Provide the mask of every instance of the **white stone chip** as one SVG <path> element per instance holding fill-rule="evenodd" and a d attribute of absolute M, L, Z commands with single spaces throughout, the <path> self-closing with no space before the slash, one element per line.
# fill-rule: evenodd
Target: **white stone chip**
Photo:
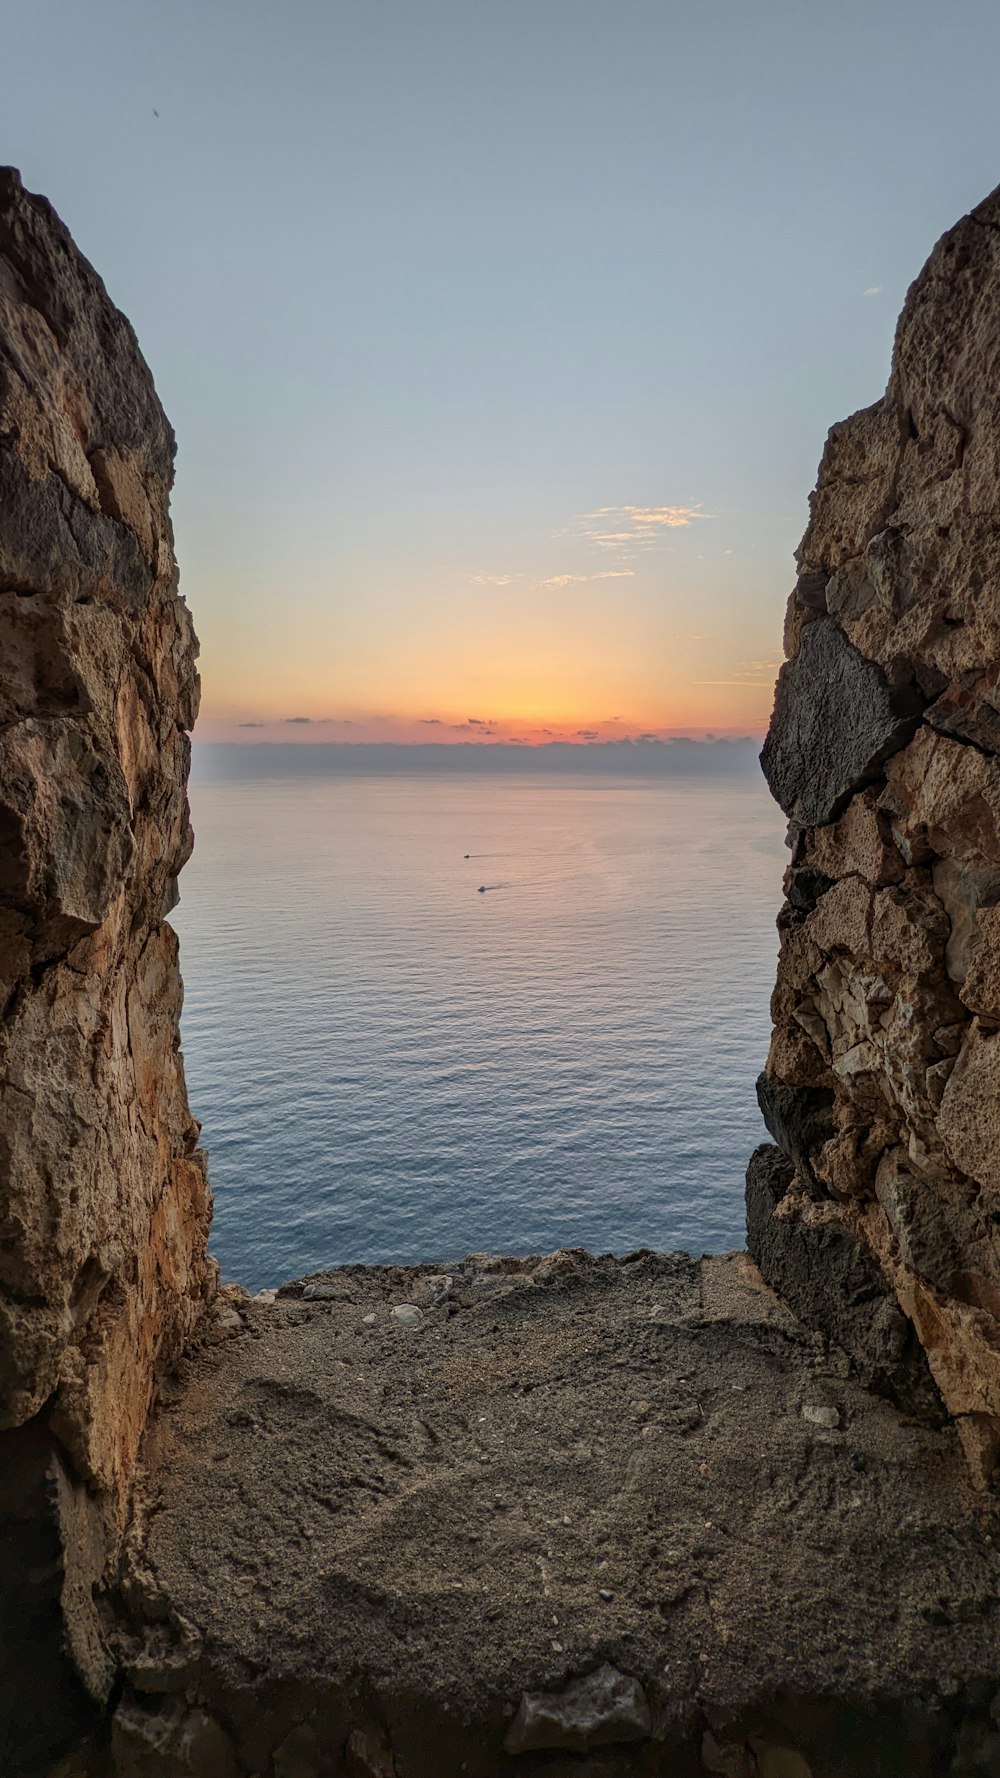
<path fill-rule="evenodd" d="M 840 1410 L 834 1406 L 823 1404 L 804 1404 L 801 1410 L 801 1417 L 810 1424 L 831 1429 L 839 1429 L 841 1422 Z"/>

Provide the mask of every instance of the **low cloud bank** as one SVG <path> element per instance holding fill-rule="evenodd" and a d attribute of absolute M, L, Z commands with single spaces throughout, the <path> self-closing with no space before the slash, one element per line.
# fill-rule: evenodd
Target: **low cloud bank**
<path fill-rule="evenodd" d="M 705 741 L 681 738 L 668 740 L 620 741 L 579 745 L 557 742 L 536 746 L 509 744 L 467 744 L 329 743 L 298 745 L 291 743 L 195 743 L 191 778 L 196 782 L 295 777 L 418 774 L 537 775 L 549 773 L 578 776 L 602 775 L 653 776 L 754 776 L 759 774 L 758 743 L 748 738 Z"/>

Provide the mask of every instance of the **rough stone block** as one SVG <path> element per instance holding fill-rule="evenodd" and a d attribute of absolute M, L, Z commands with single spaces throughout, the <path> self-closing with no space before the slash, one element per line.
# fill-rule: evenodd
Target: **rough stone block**
<path fill-rule="evenodd" d="M 909 1409 L 933 1416 L 941 1411 L 926 1360 L 877 1263 L 859 1240 L 836 1221 L 809 1224 L 793 1216 L 774 1215 L 793 1181 L 793 1166 L 781 1152 L 764 1144 L 755 1152 L 748 1169 L 746 1187 L 748 1248 L 766 1281 L 803 1322 L 837 1344 L 849 1357 L 864 1384 Z"/>
<path fill-rule="evenodd" d="M 782 667 L 776 689 L 774 712 L 761 755 L 762 768 L 775 799 L 790 818 L 801 826 L 823 825 L 837 819 L 854 793 L 876 779 L 888 758 L 909 742 L 916 729 L 925 700 L 911 683 L 894 690 L 879 667 L 861 655 L 831 618 L 819 618 L 806 627 L 796 656 Z"/>

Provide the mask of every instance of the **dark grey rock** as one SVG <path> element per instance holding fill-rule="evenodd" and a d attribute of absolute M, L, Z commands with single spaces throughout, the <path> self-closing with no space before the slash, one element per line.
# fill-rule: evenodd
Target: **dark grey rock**
<path fill-rule="evenodd" d="M 827 611 L 827 589 L 831 576 L 828 570 L 818 570 L 804 573 L 798 577 L 795 589 L 795 594 L 798 601 L 810 609 L 823 613 Z"/>
<path fill-rule="evenodd" d="M 549 1749 L 586 1753 L 594 1747 L 645 1740 L 651 1734 L 652 1722 L 648 1704 L 639 1682 L 606 1663 L 585 1677 L 572 1681 L 561 1693 L 525 1693 L 503 1745 L 512 1754 Z"/>
<path fill-rule="evenodd" d="M 820 617 L 806 627 L 797 655 L 782 667 L 777 683 L 773 716 L 760 758 L 771 792 L 786 814 L 801 825 L 822 825 L 834 820 L 857 790 L 877 778 L 886 760 L 910 740 L 919 722 L 925 700 L 915 685 L 892 689 L 880 667 L 868 660 L 850 643 L 834 619 Z"/>
<path fill-rule="evenodd" d="M 0 1770 L 6 1778 L 43 1778 L 59 1755 L 90 1731 L 113 1683 L 114 1667 L 103 1644 L 94 1598 L 103 1563 L 99 1526 L 88 1527 L 85 1519 L 97 1517 L 97 1507 L 74 1482 L 54 1440 L 37 1418 L 26 1427 L 0 1433 Z"/>
<path fill-rule="evenodd" d="M 758 1103 L 767 1129 L 785 1155 L 807 1174 L 809 1181 L 815 1185 L 810 1164 L 811 1158 L 834 1134 L 832 1114 L 835 1093 L 829 1088 L 791 1087 L 761 1072 L 756 1083 Z"/>
<path fill-rule="evenodd" d="M 994 1283 L 990 1295 L 1000 1294 L 1000 1283 L 993 1278 L 996 1268 L 991 1231 L 974 1204 L 974 1187 L 966 1181 L 938 1181 L 932 1188 L 901 1165 L 890 1173 L 880 1169 L 876 1184 L 877 1197 L 884 1209 L 904 1263 L 946 1293 L 975 1302 L 969 1290 L 978 1273 Z"/>
<path fill-rule="evenodd" d="M 788 901 L 797 912 L 805 914 L 813 911 L 821 897 L 833 887 L 834 879 L 822 872 L 813 868 L 801 868 L 792 870 L 788 891 Z"/>
<path fill-rule="evenodd" d="M 777 1219 L 773 1213 L 794 1177 L 792 1162 L 777 1149 L 762 1144 L 751 1158 L 746 1183 L 748 1249 L 766 1281 L 806 1325 L 835 1342 L 848 1355 L 861 1382 L 905 1410 L 939 1422 L 943 1412 L 924 1354 L 873 1258 L 839 1225 L 809 1226 L 798 1220 Z"/>

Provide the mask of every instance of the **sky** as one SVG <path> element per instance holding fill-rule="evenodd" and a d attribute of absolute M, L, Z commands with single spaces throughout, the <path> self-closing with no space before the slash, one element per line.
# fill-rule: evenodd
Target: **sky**
<path fill-rule="evenodd" d="M 828 425 L 882 393 L 901 299 L 940 233 L 1000 181 L 1000 9 L 993 0 L 600 0 L 71 0 L 1 1 L 5 73 L 0 155 L 53 202 L 135 327 L 179 440 L 174 516 L 182 582 L 202 641 L 203 739 L 526 741 L 764 732 L 796 548 Z"/>

